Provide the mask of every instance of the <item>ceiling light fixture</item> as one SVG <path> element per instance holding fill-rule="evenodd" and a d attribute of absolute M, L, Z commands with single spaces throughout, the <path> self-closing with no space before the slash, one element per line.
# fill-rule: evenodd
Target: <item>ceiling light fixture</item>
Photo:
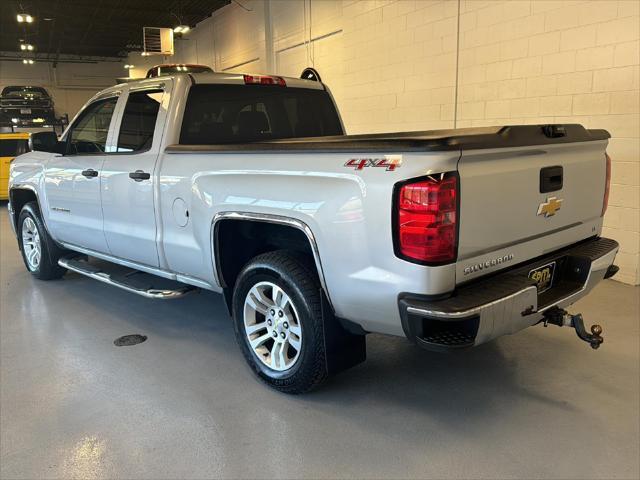
<path fill-rule="evenodd" d="M 173 29 L 174 33 L 183 33 L 181 34 L 187 33 L 190 29 L 190 27 L 186 25 L 181 25 L 177 26 Z"/>
<path fill-rule="evenodd" d="M 18 23 L 32 23 L 34 20 L 34 16 L 33 18 L 30 14 L 22 13 L 21 14 L 17 14 L 16 18 Z"/>

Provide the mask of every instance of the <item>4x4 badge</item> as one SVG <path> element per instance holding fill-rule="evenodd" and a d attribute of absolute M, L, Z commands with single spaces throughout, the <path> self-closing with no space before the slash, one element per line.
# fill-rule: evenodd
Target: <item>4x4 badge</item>
<path fill-rule="evenodd" d="M 362 170 L 366 167 L 373 167 L 384 168 L 388 171 L 393 171 L 400 167 L 402 163 L 402 155 L 385 155 L 384 158 L 353 158 L 348 160 L 344 165 L 346 167 L 351 167 L 357 170 Z"/>
<path fill-rule="evenodd" d="M 546 202 L 540 203 L 537 213 L 538 216 L 542 215 L 546 218 L 555 215 L 556 213 L 561 207 L 563 199 L 558 199 L 555 197 L 549 197 Z"/>

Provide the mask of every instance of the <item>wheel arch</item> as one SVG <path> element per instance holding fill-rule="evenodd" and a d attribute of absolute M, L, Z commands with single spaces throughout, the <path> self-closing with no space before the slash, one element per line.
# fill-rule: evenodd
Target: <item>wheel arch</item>
<path fill-rule="evenodd" d="M 32 201 L 36 202 L 41 213 L 42 212 L 41 203 L 36 189 L 29 185 L 21 185 L 12 187 L 9 192 L 9 199 L 11 207 L 11 211 L 13 212 L 12 219 L 14 231 L 17 232 L 18 220 L 20 213 L 24 205 Z"/>
<path fill-rule="evenodd" d="M 252 258 L 262 253 L 279 249 L 288 249 L 297 250 L 310 255 L 313 259 L 321 286 L 327 299 L 331 304 L 316 238 L 311 229 L 305 222 L 295 218 L 277 215 L 234 211 L 216 213 L 211 226 L 213 268 L 216 281 L 223 289 L 228 306 L 230 305 L 231 293 L 238 274 L 244 265 Z M 229 255 L 230 241 L 233 237 L 234 256 Z M 269 241 L 262 242 L 268 235 Z M 241 248 L 236 249 L 239 243 Z"/>

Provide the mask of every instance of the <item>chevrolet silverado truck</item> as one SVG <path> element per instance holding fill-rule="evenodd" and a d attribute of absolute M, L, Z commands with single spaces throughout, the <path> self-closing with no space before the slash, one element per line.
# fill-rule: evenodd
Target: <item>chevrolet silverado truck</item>
<path fill-rule="evenodd" d="M 425 349 L 448 351 L 472 347 L 539 323 L 570 326 L 595 349 L 602 343 L 601 329 L 596 325 L 587 333 L 580 317 L 563 310 L 617 271 L 614 260 L 619 244 L 600 236 L 609 193 L 610 160 L 605 152 L 610 134 L 576 125 L 531 125 L 347 136 L 329 89 L 313 74 L 300 79 L 275 76 L 207 73 L 174 75 L 117 85 L 94 95 L 59 139 L 51 132 L 34 133 L 31 140 L 33 151 L 17 158 L 11 165 L 9 212 L 27 270 L 40 280 L 59 279 L 69 270 L 153 299 L 178 298 L 197 288 L 222 293 L 233 319 L 237 341 L 250 368 L 268 385 L 288 393 L 304 393 L 334 373 L 365 360 L 365 335 L 370 332 L 406 337 Z"/>

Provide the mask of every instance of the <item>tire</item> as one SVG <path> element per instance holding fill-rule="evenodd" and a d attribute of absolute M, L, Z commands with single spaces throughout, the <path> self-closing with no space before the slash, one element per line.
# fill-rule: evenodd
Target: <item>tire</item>
<path fill-rule="evenodd" d="M 65 252 L 55 244 L 49 235 L 41 219 L 39 208 L 36 202 L 29 202 L 23 206 L 18 218 L 17 232 L 19 245 L 23 260 L 27 269 L 32 275 L 41 280 L 48 280 L 59 279 L 66 273 L 66 269 L 59 266 L 57 262 Z M 39 248 L 39 252 L 33 252 Z"/>
<path fill-rule="evenodd" d="M 238 276 L 233 294 L 233 316 L 236 339 L 247 362 L 254 373 L 264 382 L 276 390 L 291 394 L 305 393 L 322 383 L 327 377 L 321 308 L 320 286 L 317 274 L 305 257 L 290 251 L 280 250 L 259 255 L 250 261 L 242 270 Z M 251 340 L 260 345 L 254 349 L 250 344 Z M 280 347 L 275 347 L 274 331 Z M 247 328 L 260 328 L 250 334 Z M 274 302 L 274 297 L 279 298 L 279 302 Z M 279 293 L 273 286 L 277 287 L 283 294 Z M 259 309 L 266 310 L 262 314 Z M 261 302 L 255 301 L 260 297 Z"/>

